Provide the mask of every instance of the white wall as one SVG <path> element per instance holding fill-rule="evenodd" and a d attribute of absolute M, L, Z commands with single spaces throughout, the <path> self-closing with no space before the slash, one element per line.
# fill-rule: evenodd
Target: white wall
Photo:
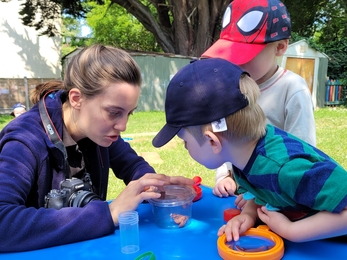
<path fill-rule="evenodd" d="M 8 2 L 0 2 L 0 78 L 60 78 L 61 70 L 60 58 L 61 54 L 61 42 L 60 37 L 56 37 L 50 38 L 46 36 L 38 36 L 38 32 L 34 28 L 23 25 L 18 13 L 21 8 L 20 4 L 21 4 L 25 1 L 12 0 Z"/>

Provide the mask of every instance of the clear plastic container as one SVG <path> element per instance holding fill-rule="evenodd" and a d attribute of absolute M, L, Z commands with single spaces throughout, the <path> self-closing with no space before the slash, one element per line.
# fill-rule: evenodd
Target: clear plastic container
<path fill-rule="evenodd" d="M 125 254 L 130 254 L 135 253 L 140 250 L 139 243 L 139 221 L 138 212 L 134 211 L 124 211 L 126 212 L 121 212 L 118 216 L 120 235 L 121 251 Z"/>
<path fill-rule="evenodd" d="M 191 187 L 182 185 L 168 185 L 164 186 L 164 190 L 161 197 L 157 199 L 152 199 L 148 201 L 152 204 L 152 209 L 153 211 L 155 224 L 160 228 L 168 229 L 181 228 L 186 226 L 190 224 L 192 215 L 192 210 L 193 200 L 195 196 L 195 191 Z"/>

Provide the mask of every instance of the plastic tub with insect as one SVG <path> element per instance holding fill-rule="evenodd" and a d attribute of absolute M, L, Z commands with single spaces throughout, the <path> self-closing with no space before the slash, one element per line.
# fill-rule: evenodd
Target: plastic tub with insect
<path fill-rule="evenodd" d="M 181 228 L 186 226 L 190 224 L 192 215 L 192 210 L 193 200 L 196 194 L 194 190 L 190 187 L 181 185 L 168 185 L 164 187 L 164 191 L 161 192 L 161 197 L 157 199 L 151 199 L 148 201 L 152 204 L 152 208 L 154 216 L 154 221 L 156 225 L 160 228 L 168 229 Z"/>

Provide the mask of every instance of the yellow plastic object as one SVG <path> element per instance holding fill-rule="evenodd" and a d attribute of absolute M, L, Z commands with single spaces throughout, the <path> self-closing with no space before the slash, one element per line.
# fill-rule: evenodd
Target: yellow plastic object
<path fill-rule="evenodd" d="M 217 241 L 218 251 L 219 255 L 225 260 L 243 260 L 247 259 L 268 260 L 277 260 L 282 258 L 284 253 L 284 243 L 281 237 L 274 233 L 269 230 L 268 226 L 264 225 L 261 225 L 256 228 L 252 228 L 247 231 L 244 235 L 248 235 L 261 237 L 272 240 L 276 244 L 270 249 L 265 251 L 255 252 L 251 252 L 237 251 L 230 248 L 226 245 L 226 238 L 225 234 L 219 237 Z"/>

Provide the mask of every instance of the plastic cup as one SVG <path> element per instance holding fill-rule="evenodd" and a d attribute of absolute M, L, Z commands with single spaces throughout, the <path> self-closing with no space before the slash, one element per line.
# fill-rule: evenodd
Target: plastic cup
<path fill-rule="evenodd" d="M 154 216 L 154 221 L 156 225 L 160 228 L 169 229 L 181 228 L 187 226 L 191 223 L 192 215 L 193 200 L 196 195 L 192 188 L 187 186 L 181 185 L 166 185 L 163 192 L 161 197 L 156 199 L 150 199 L 149 201 L 152 205 L 152 209 Z"/>
<path fill-rule="evenodd" d="M 139 221 L 138 212 L 134 211 L 127 211 L 120 213 L 118 216 L 120 235 L 121 252 L 125 254 L 131 254 L 136 252 L 140 250 L 139 243 L 139 227 L 138 223 Z"/>

